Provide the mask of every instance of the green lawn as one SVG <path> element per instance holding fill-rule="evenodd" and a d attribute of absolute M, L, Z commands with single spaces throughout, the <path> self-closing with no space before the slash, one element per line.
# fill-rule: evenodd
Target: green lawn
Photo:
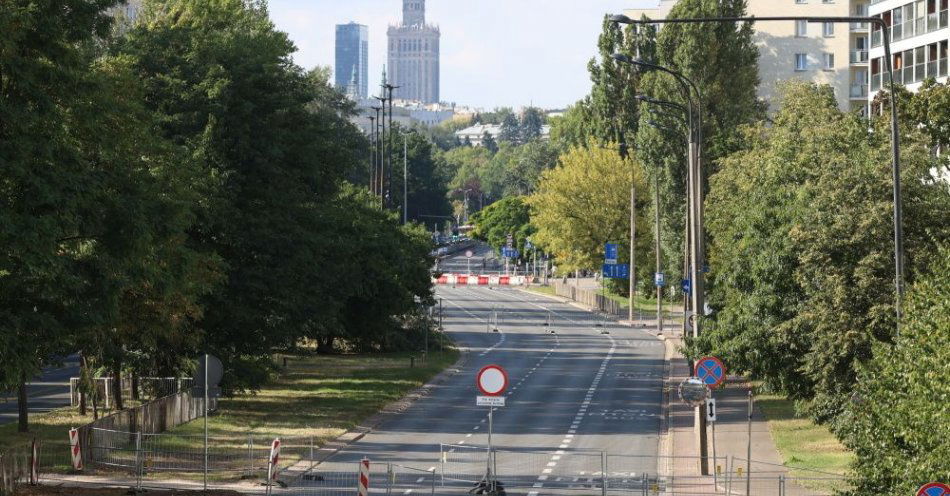
<path fill-rule="evenodd" d="M 807 418 L 796 415 L 793 402 L 780 396 L 763 394 L 757 396 L 756 402 L 768 420 L 770 432 L 783 461 L 787 466 L 806 470 L 802 471 L 791 470 L 791 475 L 805 477 L 821 477 L 807 470 L 812 470 L 842 475 L 848 474 L 850 464 L 854 457 L 834 436 L 825 426 L 816 424 Z M 830 494 L 837 489 L 841 489 L 840 485 L 819 483 L 817 484 L 802 484 L 815 489 L 822 490 Z"/>
<path fill-rule="evenodd" d="M 457 360 L 458 352 L 452 348 L 442 352 L 432 352 L 427 364 L 421 364 L 417 355 L 415 368 L 410 368 L 410 353 L 346 355 L 305 355 L 289 356 L 287 370 L 258 392 L 222 400 L 218 414 L 209 418 L 210 435 L 248 436 L 314 437 L 315 442 L 322 443 L 341 434 L 375 413 L 387 404 L 400 398 L 413 389 L 420 386 Z M 67 445 L 69 428 L 87 424 L 93 420 L 91 407 L 85 417 L 78 415 L 78 408 L 65 408 L 29 417 L 31 433 L 16 433 L 16 423 L 0 425 L 0 452 L 11 447 L 28 446 L 34 436 L 40 441 Z M 185 436 L 202 433 L 203 422 L 195 421 L 171 431 Z M 194 441 L 184 437 L 186 445 Z"/>
<path fill-rule="evenodd" d="M 209 433 L 213 436 L 248 436 L 313 437 L 319 445 L 349 430 L 390 403 L 423 384 L 457 360 L 458 352 L 454 350 L 431 353 L 427 364 L 421 364 L 417 355 L 415 367 L 410 369 L 410 353 L 325 356 L 321 355 L 288 356 L 288 368 L 274 382 L 255 393 L 222 400 L 217 414 L 209 418 Z M 179 427 L 172 432 L 185 435 L 202 433 L 203 422 L 193 422 Z"/>

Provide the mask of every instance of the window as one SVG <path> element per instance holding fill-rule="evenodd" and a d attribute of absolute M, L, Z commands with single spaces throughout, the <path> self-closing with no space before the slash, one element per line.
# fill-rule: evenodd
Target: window
<path fill-rule="evenodd" d="M 823 25 L 823 35 L 826 37 L 830 37 L 834 36 L 834 23 L 830 22 L 825 22 Z"/>
<path fill-rule="evenodd" d="M 807 36 L 807 32 L 808 22 L 804 20 L 796 20 L 795 33 L 797 37 L 803 37 Z"/>
<path fill-rule="evenodd" d="M 795 3 L 798 4 L 805 4 L 806 2 L 806 0 L 795 0 Z"/>
<path fill-rule="evenodd" d="M 823 60 L 824 58 L 824 70 L 833 70 L 835 67 L 835 57 L 833 53 L 824 53 Z"/>
<path fill-rule="evenodd" d="M 803 71 L 807 70 L 807 54 L 803 53 L 796 53 L 795 56 L 795 71 Z"/>

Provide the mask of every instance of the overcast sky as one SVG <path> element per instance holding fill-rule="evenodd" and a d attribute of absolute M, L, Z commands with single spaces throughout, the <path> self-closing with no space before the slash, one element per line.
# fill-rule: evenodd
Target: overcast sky
<path fill-rule="evenodd" d="M 591 87 L 585 63 L 594 55 L 604 13 L 620 13 L 623 9 L 656 6 L 658 0 L 427 0 L 427 21 L 441 27 L 441 97 L 443 101 L 491 109 L 499 105 L 517 107 L 532 104 L 546 108 L 562 108 L 584 96 Z M 269 0 L 272 16 L 278 28 L 289 33 L 299 49 L 294 61 L 305 67 L 334 65 L 335 25 L 353 21 L 369 26 L 370 46 L 370 92 L 379 85 L 382 67 L 386 62 L 386 31 L 388 24 L 400 22 L 402 0 Z"/>

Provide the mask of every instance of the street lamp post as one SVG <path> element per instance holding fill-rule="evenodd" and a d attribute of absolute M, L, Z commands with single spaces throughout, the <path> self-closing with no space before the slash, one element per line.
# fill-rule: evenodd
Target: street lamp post
<path fill-rule="evenodd" d="M 889 103 L 891 116 L 891 136 L 893 195 L 893 224 L 895 275 L 895 310 L 897 321 L 897 330 L 899 334 L 902 314 L 901 306 L 904 294 L 904 246 L 901 181 L 899 119 L 896 101 L 896 87 L 888 26 L 883 18 L 855 16 L 846 17 L 790 16 L 685 18 L 634 20 L 624 15 L 615 15 L 610 17 L 611 22 L 626 24 L 685 24 L 716 23 L 773 22 L 804 21 L 810 23 L 868 23 L 881 28 L 883 45 L 885 53 L 884 62 L 889 79 L 890 93 Z"/>
<path fill-rule="evenodd" d="M 378 187 L 380 198 L 380 204 L 381 208 L 385 208 L 385 200 L 383 190 L 384 180 L 386 173 L 385 151 L 383 147 L 386 142 L 386 103 L 390 100 L 386 97 L 384 92 L 382 97 L 374 97 L 381 102 L 381 117 L 380 121 L 381 127 L 381 132 L 378 138 L 379 144 L 379 171 L 377 175 Z"/>
<path fill-rule="evenodd" d="M 661 71 L 673 76 L 679 84 L 688 103 L 687 112 L 689 116 L 690 128 L 687 153 L 688 163 L 690 219 L 690 247 L 692 263 L 690 267 L 690 273 L 693 316 L 693 338 L 698 337 L 701 329 L 701 319 L 700 312 L 704 307 L 704 290 L 702 278 L 703 255 L 702 194 L 702 168 L 700 160 L 700 148 L 702 140 L 702 120 L 701 93 L 693 82 L 681 74 L 668 68 L 633 58 L 623 54 L 614 54 L 613 58 L 618 61 L 632 65 Z M 708 456 L 708 440 L 706 434 L 706 424 L 705 405 L 700 405 L 694 409 L 694 421 L 697 447 L 700 454 L 700 473 L 706 476 L 709 472 Z M 671 102 L 652 101 L 665 106 L 676 105 Z M 638 97 L 639 100 L 651 101 L 649 97 Z M 684 311 L 684 319 L 690 318 Z"/>
<path fill-rule="evenodd" d="M 393 108 L 393 91 L 401 86 L 396 86 L 386 83 L 388 84 L 383 85 L 384 90 L 388 92 L 389 116 L 389 121 L 390 131 L 387 157 L 388 155 L 389 171 L 390 171 L 388 175 L 384 174 L 384 208 L 390 208 L 391 206 L 392 169 L 393 165 L 392 148 L 393 142 L 392 144 L 393 134 L 392 130 Z"/>
<path fill-rule="evenodd" d="M 369 116 L 370 124 L 371 157 L 370 168 L 370 182 L 369 180 L 370 191 L 374 190 L 375 183 L 376 163 L 376 121 L 378 117 Z"/>

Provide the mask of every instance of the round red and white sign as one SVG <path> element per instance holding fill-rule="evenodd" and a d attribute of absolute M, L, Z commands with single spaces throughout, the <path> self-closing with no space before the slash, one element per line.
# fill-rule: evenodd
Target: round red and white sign
<path fill-rule="evenodd" d="M 497 396 L 502 394 L 508 387 L 508 378 L 507 374 L 503 368 L 497 365 L 489 365 L 484 367 L 478 372 L 476 384 L 481 393 L 487 396 Z"/>
<path fill-rule="evenodd" d="M 474 254 L 471 250 L 469 250 L 465 252 L 467 258 L 472 258 Z"/>

